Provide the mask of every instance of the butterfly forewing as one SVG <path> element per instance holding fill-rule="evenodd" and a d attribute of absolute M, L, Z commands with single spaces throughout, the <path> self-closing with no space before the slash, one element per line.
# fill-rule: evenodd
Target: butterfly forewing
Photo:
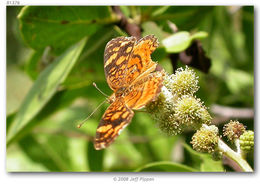
<path fill-rule="evenodd" d="M 112 90 L 116 90 L 121 87 L 126 85 L 125 77 L 127 76 L 127 70 L 126 72 L 127 65 L 134 47 L 136 40 L 134 37 L 120 37 L 118 38 L 112 39 L 106 46 L 104 56 L 104 68 L 105 74 L 108 84 Z"/>
<path fill-rule="evenodd" d="M 153 35 L 149 35 L 139 40 L 134 47 L 133 51 L 127 65 L 127 69 L 126 78 L 127 84 L 131 84 L 134 80 L 139 79 L 143 74 L 145 72 L 148 70 L 150 72 L 154 71 L 157 65 L 157 63 L 153 62 L 151 59 L 151 55 L 154 50 L 158 47 L 158 40 Z"/>

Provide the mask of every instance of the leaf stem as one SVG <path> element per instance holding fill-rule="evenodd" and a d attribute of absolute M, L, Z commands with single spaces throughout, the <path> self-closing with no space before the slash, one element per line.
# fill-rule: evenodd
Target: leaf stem
<path fill-rule="evenodd" d="M 220 149 L 223 153 L 225 155 L 230 158 L 238 164 L 241 169 L 245 172 L 253 172 L 253 170 L 247 162 L 247 161 L 243 159 L 241 155 L 239 153 L 235 152 L 227 145 L 220 139 L 219 140 L 218 145 L 219 151 Z"/>

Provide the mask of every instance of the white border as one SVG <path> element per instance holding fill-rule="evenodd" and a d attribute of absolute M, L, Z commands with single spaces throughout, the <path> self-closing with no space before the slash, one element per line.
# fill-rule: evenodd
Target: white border
<path fill-rule="evenodd" d="M 166 185 L 192 185 L 190 186 L 199 185 L 249 185 L 247 184 L 254 185 L 258 182 L 259 176 L 257 172 L 259 165 L 258 156 L 255 157 L 256 163 L 255 162 L 256 173 L 252 174 L 241 174 L 235 173 L 227 175 L 223 173 L 219 174 L 209 173 L 186 174 L 176 173 L 155 173 L 151 174 L 147 173 L 143 174 L 131 173 L 51 173 L 45 174 L 41 173 L 22 173 L 18 174 L 10 173 L 6 173 L 5 168 L 5 134 L 6 128 L 5 123 L 6 87 L 6 67 L 5 63 L 6 59 L 6 0 L 1 0 L 0 3 L 1 7 L 0 8 L 1 16 L 0 21 L 1 51 L 0 86 L 0 101 L 1 105 L 0 112 L 0 133 L 1 131 L 0 138 L 1 147 L 0 154 L 0 185 L 16 185 L 20 186 L 24 185 L 28 186 L 43 185 L 64 185 L 62 186 L 70 185 L 95 185 L 101 183 L 104 185 L 113 184 L 124 184 L 122 183 L 113 181 L 113 176 L 135 176 L 154 177 L 155 181 L 146 183 L 150 185 L 158 185 L 158 183 Z M 124 0 L 112 1 L 97 0 L 93 1 L 75 0 L 65 0 L 61 1 L 45 0 L 21 0 L 19 5 L 148 5 L 146 4 L 153 5 L 255 5 L 255 32 L 259 31 L 258 4 L 259 1 L 247 0 L 224 0 L 218 1 L 200 0 L 192 1 L 188 0 L 174 1 L 165 0 L 155 1 L 146 0 L 142 1 L 134 0 L 128 1 Z M 258 33 L 255 33 L 255 72 L 256 76 L 255 87 L 255 95 L 256 105 L 259 105 L 257 97 L 259 84 L 257 72 L 259 72 L 258 57 L 258 49 L 257 45 L 259 41 Z M 127 184 L 143 185 L 146 182 L 127 182 Z M 257 118 L 258 112 L 255 114 L 256 119 L 255 125 L 260 125 Z M 257 139 L 256 144 L 256 150 L 258 150 L 259 142 Z"/>

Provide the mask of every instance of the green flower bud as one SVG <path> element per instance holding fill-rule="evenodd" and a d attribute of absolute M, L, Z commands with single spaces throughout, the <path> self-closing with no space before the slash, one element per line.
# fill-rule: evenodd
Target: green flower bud
<path fill-rule="evenodd" d="M 185 69 L 181 68 L 177 69 L 175 74 L 168 76 L 165 81 L 165 86 L 169 89 L 170 89 L 172 93 L 179 97 L 183 96 L 184 95 L 192 95 L 196 92 L 197 92 L 199 88 L 198 83 L 198 78 L 193 70 L 188 68 L 188 66 L 187 65 Z"/>
<path fill-rule="evenodd" d="M 174 101 L 173 96 L 165 86 L 163 86 L 161 92 L 156 101 L 152 102 L 147 105 L 146 106 L 147 112 L 151 114 L 152 118 L 158 122 L 158 126 L 162 132 L 168 135 L 175 135 L 181 133 L 181 129 L 180 125 L 175 119 L 174 112 L 175 114 Z"/>
<path fill-rule="evenodd" d="M 212 159 L 216 161 L 217 161 L 221 160 L 223 156 L 223 152 L 219 150 L 215 149 L 215 150 L 216 151 L 212 152 L 211 156 L 212 154 Z"/>
<path fill-rule="evenodd" d="M 175 113 L 174 115 L 177 120 L 182 124 L 184 125 L 184 127 L 196 129 L 200 128 L 202 124 L 210 124 L 212 118 L 203 104 L 200 100 L 192 96 L 186 95 L 178 99 L 178 100 L 175 104 Z"/>
<path fill-rule="evenodd" d="M 254 132 L 249 130 L 250 131 L 246 131 L 240 136 L 239 141 L 240 139 L 239 143 L 240 141 L 240 147 L 242 151 L 248 152 L 254 149 Z"/>
<path fill-rule="evenodd" d="M 178 121 L 175 120 L 173 115 L 168 116 L 170 117 L 165 117 L 165 120 L 160 121 L 158 124 L 158 126 L 163 133 L 169 136 L 180 134 L 183 130 L 181 129 L 183 129 L 178 122 Z M 170 118 L 171 120 L 169 123 Z"/>
<path fill-rule="evenodd" d="M 151 102 L 146 105 L 146 109 L 148 113 L 150 113 L 153 117 L 154 119 L 158 119 L 160 118 L 160 114 L 164 107 L 166 99 L 165 95 L 161 93 L 156 100 L 156 101 Z"/>
<path fill-rule="evenodd" d="M 148 113 L 150 113 L 153 117 L 154 119 L 159 120 L 166 117 L 163 115 L 168 115 L 174 113 L 174 107 L 173 102 L 172 95 L 164 85 L 161 90 L 161 92 L 156 100 L 146 105 L 146 109 Z"/>
<path fill-rule="evenodd" d="M 244 125 L 238 122 L 239 121 L 233 121 L 231 119 L 229 123 L 224 125 L 223 130 L 223 135 L 228 137 L 227 138 L 231 141 L 235 140 L 233 139 L 237 139 L 245 132 L 245 128 Z"/>
<path fill-rule="evenodd" d="M 191 143 L 193 147 L 193 149 L 199 152 L 203 152 L 212 153 L 217 149 L 218 145 L 218 139 L 219 141 L 218 132 L 218 128 L 215 126 L 214 125 L 208 126 L 204 124 L 203 124 L 201 128 L 193 135 Z"/>
<path fill-rule="evenodd" d="M 151 114 L 152 118 L 157 121 L 158 126 L 162 132 L 168 135 L 175 135 L 180 133 L 186 129 L 196 129 L 200 128 L 202 124 L 210 124 L 212 118 L 211 117 L 206 108 L 200 100 L 192 96 L 198 89 L 198 79 L 193 71 L 186 67 L 185 70 L 181 68 L 176 71 L 176 74 L 171 75 L 165 74 L 164 79 L 163 86 L 160 94 L 156 100 L 146 105 L 147 112 Z"/>

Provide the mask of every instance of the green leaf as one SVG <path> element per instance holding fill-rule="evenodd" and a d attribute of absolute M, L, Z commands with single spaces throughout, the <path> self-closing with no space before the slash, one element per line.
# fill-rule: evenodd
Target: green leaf
<path fill-rule="evenodd" d="M 203 172 L 224 172 L 224 169 L 221 161 L 216 161 L 212 159 L 210 155 L 209 154 L 206 158 L 206 155 L 203 159 L 203 162 L 200 167 L 200 170 Z"/>
<path fill-rule="evenodd" d="M 142 35 L 144 36 L 148 35 L 153 34 L 158 38 L 159 44 L 168 34 L 162 30 L 162 28 L 158 26 L 155 22 L 147 21 L 148 22 L 144 22 L 142 25 L 143 32 Z"/>
<path fill-rule="evenodd" d="M 155 162 L 147 164 L 137 169 L 136 172 L 152 172 L 154 171 L 159 172 L 157 171 L 164 172 L 197 172 L 198 170 L 192 168 L 178 163 L 175 163 L 166 161 L 163 161 L 159 162 Z"/>
<path fill-rule="evenodd" d="M 41 143 L 39 139 L 38 141 L 33 135 L 29 135 L 20 140 L 19 143 L 18 143 L 20 147 L 27 156 L 28 157 L 33 161 L 37 163 L 42 164 L 48 169 L 51 171 L 66 171 L 65 164 L 61 162 L 59 157 L 53 155 L 52 151 L 47 147 L 48 145 L 48 143 Z M 27 169 L 23 170 L 26 171 L 26 170 Z"/>
<path fill-rule="evenodd" d="M 15 136 L 15 140 L 17 141 L 24 137 L 26 134 L 30 133 L 32 129 L 34 129 L 36 125 L 44 125 L 46 121 L 50 123 L 52 123 L 53 122 L 48 120 L 53 113 L 57 113 L 59 110 L 70 107 L 70 106 L 75 99 L 83 96 L 88 99 L 92 99 L 102 97 L 100 98 L 104 98 L 99 95 L 97 97 L 96 90 L 92 87 L 94 86 L 88 86 L 86 87 L 77 89 L 69 90 L 65 90 L 57 92 L 48 102 L 43 108 L 37 115 L 37 117 L 35 117 L 29 122 L 26 125 L 21 132 L 20 132 Z M 87 114 L 92 112 L 94 108 L 93 107 L 92 103 L 91 105 L 87 105 L 84 109 L 84 114 L 80 114 L 79 110 L 78 112 L 77 110 L 77 115 L 81 118 L 74 118 L 70 120 L 66 119 L 64 123 L 64 121 L 57 122 L 57 127 L 59 123 L 63 126 L 59 126 L 63 128 L 64 128 L 67 122 L 68 122 L 71 127 L 71 125 L 75 127 L 77 125 L 75 121 L 80 120 Z M 14 120 L 17 113 L 15 113 L 11 115 L 8 115 L 7 120 L 7 134 L 9 131 L 10 125 L 12 124 Z M 69 116 L 66 112 L 65 116 Z M 63 116 L 62 116 L 63 119 L 65 117 Z M 88 92 L 88 94 L 84 93 Z M 68 130 L 72 130 L 71 128 Z"/>
<path fill-rule="evenodd" d="M 37 50 L 42 49 L 48 46 L 59 52 L 68 46 L 78 41 L 84 37 L 91 35 L 103 26 L 109 24 L 115 23 L 117 20 L 117 18 L 111 14 L 110 8 L 105 6 L 27 6 L 22 9 L 18 16 L 20 23 L 20 27 L 22 35 L 27 44 L 31 47 Z"/>
<path fill-rule="evenodd" d="M 149 20 L 151 16 L 152 17 L 154 17 L 162 14 L 171 6 L 140 6 L 142 16 L 141 14 L 142 19 L 143 18 L 147 18 L 144 20 Z"/>
<path fill-rule="evenodd" d="M 180 31 L 182 32 L 178 32 L 164 39 L 162 42 L 165 47 L 167 52 L 172 53 L 178 53 L 187 49 L 191 44 L 193 40 L 198 39 L 202 39 L 208 36 L 206 32 L 198 32 L 192 35 L 190 35 L 190 33 L 186 31 Z"/>
<path fill-rule="evenodd" d="M 71 47 L 59 57 L 41 73 L 37 79 L 24 100 L 14 121 L 10 127 L 9 131 L 7 135 L 7 143 L 9 144 L 15 137 L 17 133 L 21 132 L 28 122 L 32 120 L 46 104 L 50 100 L 57 90 L 59 86 L 66 78 L 75 64 L 85 44 L 86 40 L 85 38 L 78 43 Z"/>
<path fill-rule="evenodd" d="M 95 150 L 93 145 L 92 141 L 88 143 L 87 144 L 87 157 L 90 172 L 91 171 L 102 171 L 103 169 L 103 164 L 104 150 Z"/>
<path fill-rule="evenodd" d="M 38 76 L 40 72 L 39 73 L 38 67 L 39 61 L 40 61 L 43 54 L 43 50 L 39 50 L 37 51 L 33 51 L 25 67 L 26 74 L 27 73 L 30 77 L 31 79 L 35 80 Z"/>
<path fill-rule="evenodd" d="M 198 39 L 203 39 L 207 37 L 208 37 L 208 33 L 203 31 L 199 31 L 201 32 L 196 32 L 195 34 L 191 35 L 191 40 Z"/>
<path fill-rule="evenodd" d="M 116 32 L 110 27 L 109 27 L 99 30 L 94 34 L 88 38 L 86 45 L 79 60 L 79 63 L 77 63 L 66 80 L 63 85 L 68 89 L 75 88 L 83 87 L 88 85 L 92 85 L 92 82 L 97 82 L 95 83 L 99 84 L 99 82 L 106 82 L 104 72 L 104 66 L 103 62 L 104 58 L 104 49 L 107 43 L 110 39 L 112 39 L 114 33 Z"/>
<path fill-rule="evenodd" d="M 190 36 L 189 32 L 185 31 L 183 31 L 172 35 L 164 39 L 162 42 L 165 47 L 167 52 L 174 53 L 178 53 L 186 49 L 190 44 Z"/>
<path fill-rule="evenodd" d="M 223 166 L 221 161 L 217 161 L 213 160 L 210 154 L 202 153 L 200 153 L 192 149 L 188 144 L 184 144 L 184 148 L 188 151 L 192 158 L 192 163 L 197 169 L 197 167 L 201 170 L 199 171 L 208 172 L 222 172 L 224 171 Z"/>
<path fill-rule="evenodd" d="M 8 131 L 8 130 L 16 115 L 16 112 L 14 112 L 12 113 L 8 115 L 7 114 L 6 121 L 6 131 Z"/>
<path fill-rule="evenodd" d="M 159 9 L 149 14 L 150 16 L 148 17 L 150 21 L 155 21 L 161 25 L 167 24 L 168 20 L 172 22 L 181 30 L 190 30 L 195 28 L 193 27 L 198 27 L 203 21 L 208 16 L 213 12 L 214 7 L 212 6 L 165 6 L 160 9 L 163 11 L 158 11 Z"/>

